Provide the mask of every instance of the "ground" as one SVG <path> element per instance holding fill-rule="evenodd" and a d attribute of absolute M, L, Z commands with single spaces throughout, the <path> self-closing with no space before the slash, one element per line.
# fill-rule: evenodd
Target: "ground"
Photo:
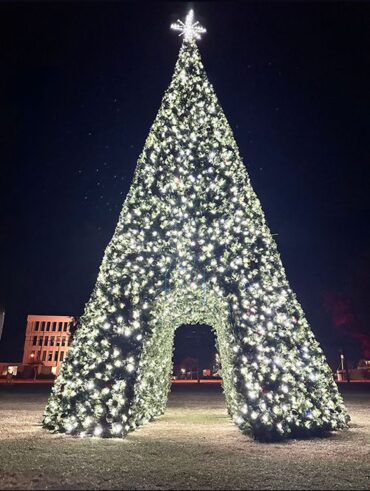
<path fill-rule="evenodd" d="M 258 443 L 243 435 L 227 417 L 223 396 L 218 386 L 174 386 L 165 415 L 133 433 L 123 440 L 83 439 L 49 433 L 41 428 L 40 422 L 50 387 L 29 385 L 0 386 L 0 489 L 310 489 L 370 489 L 370 387 L 366 384 L 342 384 L 341 388 L 352 419 L 350 430 L 322 438 L 296 440 L 275 444 Z"/>

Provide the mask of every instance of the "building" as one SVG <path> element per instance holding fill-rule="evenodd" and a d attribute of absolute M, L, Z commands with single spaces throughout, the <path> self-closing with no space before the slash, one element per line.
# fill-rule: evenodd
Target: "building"
<path fill-rule="evenodd" d="M 357 368 L 350 368 L 346 370 L 343 366 L 336 372 L 336 377 L 339 382 L 351 380 L 354 381 L 370 381 L 370 360 L 361 359 L 358 364 Z"/>
<path fill-rule="evenodd" d="M 71 335 L 76 321 L 75 317 L 67 316 L 33 315 L 28 315 L 22 365 L 30 365 L 34 367 L 37 374 L 51 374 L 58 375 L 62 363 L 68 351 L 71 341 Z"/>
<path fill-rule="evenodd" d="M 177 380 L 220 379 L 221 378 L 220 373 L 220 362 L 218 352 L 215 355 L 215 364 L 211 367 L 204 364 L 199 365 L 199 359 L 197 358 L 187 357 L 180 362 L 174 364 L 173 369 L 172 380 Z"/>

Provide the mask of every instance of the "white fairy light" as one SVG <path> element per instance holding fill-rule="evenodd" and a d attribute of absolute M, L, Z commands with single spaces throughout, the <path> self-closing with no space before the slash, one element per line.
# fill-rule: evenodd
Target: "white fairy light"
<path fill-rule="evenodd" d="M 65 427 L 67 433 L 68 433 L 72 432 L 74 427 L 72 423 L 68 423 Z"/>
<path fill-rule="evenodd" d="M 91 379 L 87 384 L 87 389 L 89 390 L 93 390 L 95 387 L 95 385 L 93 381 Z"/>
<path fill-rule="evenodd" d="M 176 23 L 171 24 L 171 29 L 175 30 L 180 32 L 179 36 L 184 36 L 184 41 L 191 41 L 194 39 L 201 39 L 201 34 L 206 33 L 206 29 L 200 25 L 198 21 L 193 22 L 194 18 L 194 13 L 192 8 L 187 15 L 185 21 L 185 23 L 178 19 Z"/>
<path fill-rule="evenodd" d="M 121 433 L 123 429 L 123 428 L 122 424 L 118 423 L 114 423 L 112 426 L 112 432 L 116 434 Z"/>
<path fill-rule="evenodd" d="M 99 436 L 101 435 L 103 431 L 101 427 L 99 426 L 95 427 L 95 428 L 93 432 L 94 436 Z"/>

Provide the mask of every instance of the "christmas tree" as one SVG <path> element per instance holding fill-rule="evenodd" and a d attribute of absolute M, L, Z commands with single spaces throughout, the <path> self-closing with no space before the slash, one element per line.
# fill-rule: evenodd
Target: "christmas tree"
<path fill-rule="evenodd" d="M 170 386 L 174 332 L 182 324 L 208 324 L 215 330 L 222 368 L 223 388 L 229 414 L 242 431 L 264 441 L 346 428 L 349 418 L 323 353 L 286 278 L 276 245 L 267 226 L 260 203 L 253 190 L 232 132 L 203 67 L 196 41 L 205 30 L 193 18 L 192 10 L 183 24 L 180 20 L 171 27 L 180 31 L 183 41 L 173 76 L 139 158 L 132 185 L 126 198 L 113 236 L 105 251 L 95 287 L 81 319 L 76 335 L 46 407 L 43 422 L 45 428 L 70 434 L 121 437 L 164 412 Z"/>

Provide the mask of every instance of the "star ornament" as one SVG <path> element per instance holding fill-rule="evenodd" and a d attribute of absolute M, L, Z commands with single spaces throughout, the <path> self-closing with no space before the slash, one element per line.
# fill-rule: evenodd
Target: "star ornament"
<path fill-rule="evenodd" d="M 184 36 L 184 41 L 191 41 L 194 39 L 201 39 L 201 34 L 206 33 L 206 29 L 197 22 L 193 22 L 194 20 L 194 14 L 193 10 L 190 10 L 185 19 L 185 23 L 179 20 L 175 23 L 171 24 L 171 29 L 175 30 L 180 32 L 179 36 Z"/>

